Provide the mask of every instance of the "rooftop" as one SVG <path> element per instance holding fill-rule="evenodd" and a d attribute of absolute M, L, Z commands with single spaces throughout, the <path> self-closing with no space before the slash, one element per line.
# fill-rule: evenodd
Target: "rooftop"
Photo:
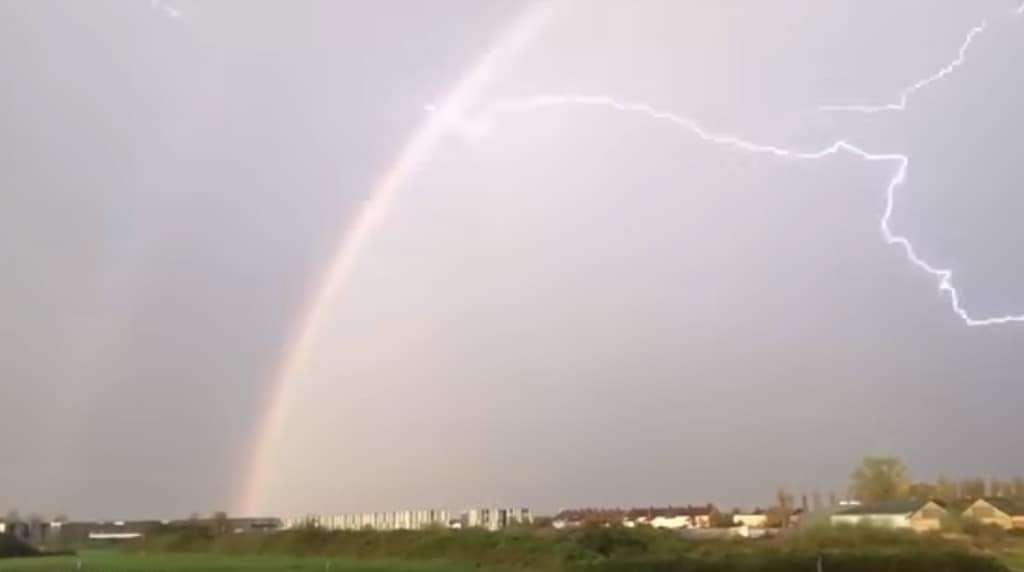
<path fill-rule="evenodd" d="M 910 514 L 919 510 L 928 502 L 933 502 L 939 506 L 944 508 L 943 504 L 937 501 L 908 500 L 900 499 L 895 500 L 857 505 L 842 509 L 836 514 L 841 515 L 903 515 Z"/>

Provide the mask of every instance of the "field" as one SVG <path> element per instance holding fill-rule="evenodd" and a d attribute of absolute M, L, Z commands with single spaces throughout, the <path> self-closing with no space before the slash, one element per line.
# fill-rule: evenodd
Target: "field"
<path fill-rule="evenodd" d="M 153 532 L 142 542 L 122 546 L 117 550 L 86 549 L 75 556 L 0 559 L 0 572 L 232 572 L 237 571 L 296 572 L 803 572 L 1024 572 L 1024 543 L 1006 537 L 997 544 L 980 545 L 966 538 L 954 541 L 940 536 L 865 528 L 812 527 L 777 538 L 756 540 L 691 540 L 668 531 L 595 527 L 564 531 L 526 529 L 497 532 L 433 530 L 384 532 L 333 532 L 311 529 L 264 535 L 215 535 L 202 528 L 179 528 Z"/>
<path fill-rule="evenodd" d="M 1001 551 L 1000 556 L 1001 561 L 1009 567 L 1014 572 L 1024 572 L 1024 546 L 1013 546 L 1015 547 L 1005 549 Z"/>
<path fill-rule="evenodd" d="M 201 555 L 167 554 L 150 555 L 144 554 L 128 554 L 113 552 L 86 552 L 77 557 L 52 557 L 0 559 L 0 572 L 113 572 L 240 572 L 244 571 L 331 572 L 470 572 L 479 570 L 440 563 L 388 561 L 384 560 L 362 561 L 316 558 L 306 557 Z"/>
<path fill-rule="evenodd" d="M 441 563 L 374 560 L 366 561 L 313 558 L 266 556 L 191 555 L 167 554 L 152 555 L 109 552 L 90 553 L 86 552 L 78 557 L 55 557 L 0 559 L 0 572 L 140 572 L 241 572 L 245 571 L 282 572 L 481 572 L 480 568 Z M 1003 559 L 1013 572 L 1024 572 L 1024 552 L 1005 554 Z"/>

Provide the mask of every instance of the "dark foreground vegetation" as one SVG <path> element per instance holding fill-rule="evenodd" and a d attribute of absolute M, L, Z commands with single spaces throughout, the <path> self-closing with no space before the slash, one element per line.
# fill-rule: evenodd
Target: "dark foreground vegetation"
<path fill-rule="evenodd" d="M 12 536 L 7 534 L 0 534 L 0 558 L 28 557 L 37 555 L 38 551 L 31 546 Z"/>
<path fill-rule="evenodd" d="M 449 564 L 452 569 L 489 569 L 589 572 L 772 572 L 817 571 L 830 572 L 1001 572 L 1007 570 L 999 561 L 964 544 L 935 536 L 861 528 L 821 527 L 812 527 L 777 538 L 754 540 L 691 540 L 672 532 L 640 528 L 592 527 L 563 531 L 530 528 L 514 529 L 495 533 L 478 530 L 370 531 L 335 532 L 313 529 L 288 531 L 262 535 L 217 535 L 202 527 L 157 531 L 132 548 L 145 553 L 198 553 L 228 556 L 276 556 L 311 557 L 354 561 L 428 562 Z"/>

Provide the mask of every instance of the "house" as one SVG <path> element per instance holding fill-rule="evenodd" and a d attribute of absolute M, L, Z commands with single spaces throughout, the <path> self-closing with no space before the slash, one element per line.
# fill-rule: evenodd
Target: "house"
<path fill-rule="evenodd" d="M 830 517 L 831 525 L 861 525 L 865 524 L 881 527 L 911 529 L 917 531 L 939 530 L 941 526 L 941 520 L 947 513 L 946 507 L 937 501 L 903 500 L 895 500 L 883 502 L 855 505 L 841 510 Z"/>
<path fill-rule="evenodd" d="M 1024 500 L 1015 499 L 983 497 L 976 500 L 967 507 L 962 513 L 964 517 L 974 519 L 983 523 L 997 525 L 1004 529 L 1024 528 Z"/>
<path fill-rule="evenodd" d="M 31 530 L 29 523 L 21 521 L 0 521 L 0 534 L 5 534 L 27 543 L 30 543 L 32 539 Z"/>
<path fill-rule="evenodd" d="M 90 541 L 102 541 L 111 542 L 133 540 L 144 537 L 147 533 L 157 529 L 163 525 L 158 521 L 114 521 L 108 522 L 87 523 L 86 528 L 86 538 Z"/>
<path fill-rule="evenodd" d="M 733 514 L 733 521 L 736 526 L 744 526 L 752 528 L 766 528 L 768 521 L 768 516 L 766 512 L 759 508 L 757 508 L 752 511 L 744 513 L 738 513 Z"/>
<path fill-rule="evenodd" d="M 802 520 L 806 515 L 807 511 L 802 508 L 798 508 L 790 512 L 788 520 L 789 520 L 788 526 L 792 527 L 799 526 Z"/>
<path fill-rule="evenodd" d="M 28 521 L 12 520 L 4 522 L 0 522 L 0 534 L 6 534 L 14 537 L 22 542 L 33 546 L 40 547 L 46 546 L 52 541 L 55 529 L 61 523 L 52 523 L 33 518 Z"/>
<path fill-rule="evenodd" d="M 650 526 L 656 528 L 674 529 L 705 528 L 710 528 L 712 515 L 715 509 L 712 504 L 702 506 L 634 508 L 627 511 L 622 523 L 627 526 Z"/>
<path fill-rule="evenodd" d="M 552 526 L 557 529 L 587 525 L 603 525 L 607 526 L 624 524 L 626 512 L 621 509 L 591 508 L 581 508 L 577 509 L 563 509 L 552 518 Z"/>

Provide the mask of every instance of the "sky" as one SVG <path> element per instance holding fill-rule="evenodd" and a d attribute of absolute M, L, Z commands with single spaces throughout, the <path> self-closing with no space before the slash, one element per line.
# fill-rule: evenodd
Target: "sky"
<path fill-rule="evenodd" d="M 687 115 L 712 130 L 774 145 L 813 150 L 844 138 L 872 151 L 906 153 L 911 163 L 891 223 L 929 260 L 954 270 L 964 306 L 979 316 L 1024 313 L 1024 266 L 1017 255 L 1020 171 L 1015 138 L 1023 129 L 1024 21 L 1006 1 L 579 1 L 556 2 L 538 35 L 490 74 L 465 123 L 480 115 L 480 131 L 455 129 L 439 138 L 424 165 L 403 180 L 364 242 L 350 274 L 325 305 L 310 350 L 302 359 L 257 510 L 278 515 L 481 505 L 528 505 L 542 512 L 570 506 L 717 502 L 725 506 L 767 504 L 778 486 L 808 492 L 843 491 L 850 471 L 864 454 L 899 454 L 917 478 L 1024 475 L 1024 462 L 1009 454 L 1017 444 L 1024 324 L 971 329 L 954 315 L 934 280 L 885 243 L 878 227 L 893 166 L 841 154 L 811 163 L 756 156 L 716 147 L 665 123 L 599 108 L 564 107 L 486 114 L 487 102 L 563 93 L 618 97 Z M 444 95 L 531 3 L 457 0 L 431 2 L 178 0 L 179 19 L 145 0 L 0 0 L 0 261 L 0 413 L 6 438 L 0 475 L 0 508 L 84 518 L 172 517 L 235 508 L 275 383 L 275 372 L 329 261 L 379 179 Z M 967 31 L 984 19 L 990 23 L 954 74 L 914 94 L 906 111 L 869 116 L 816 112 L 818 105 L 895 102 L 901 89 L 952 61 Z"/>

